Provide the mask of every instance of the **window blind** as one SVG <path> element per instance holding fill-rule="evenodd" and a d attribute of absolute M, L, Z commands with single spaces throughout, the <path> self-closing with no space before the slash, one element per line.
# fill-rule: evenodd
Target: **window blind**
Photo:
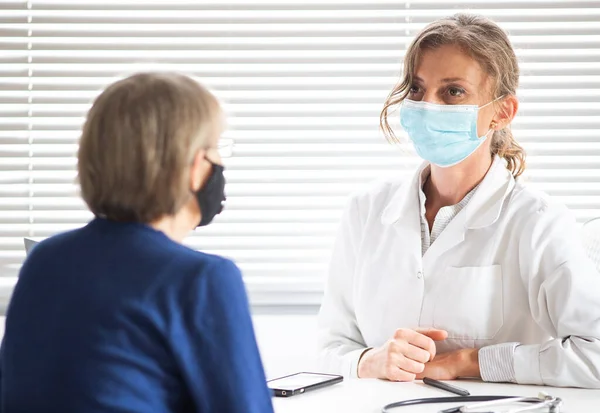
<path fill-rule="evenodd" d="M 378 130 L 378 116 L 384 100 L 400 74 L 403 55 L 412 37 L 427 23 L 462 10 L 486 15 L 509 31 L 521 65 L 520 112 L 513 125 L 514 134 L 529 152 L 528 181 L 569 205 L 581 223 L 600 214 L 600 1 L 500 1 L 296 0 L 167 0 L 160 1 L 106 0 L 4 0 L 0 4 L 0 280 L 6 302 L 24 256 L 23 237 L 44 238 L 85 224 L 91 217 L 77 193 L 75 178 L 77 141 L 86 110 L 102 88 L 123 75 L 142 70 L 174 70 L 190 74 L 214 90 L 223 101 L 230 116 L 226 138 L 234 139 L 233 157 L 226 159 L 228 208 L 211 226 L 194 232 L 185 242 L 194 248 L 231 257 L 241 266 L 253 305 L 316 305 L 320 301 L 330 248 L 347 195 L 380 177 L 406 177 L 420 162 L 407 145 L 388 145 Z"/>

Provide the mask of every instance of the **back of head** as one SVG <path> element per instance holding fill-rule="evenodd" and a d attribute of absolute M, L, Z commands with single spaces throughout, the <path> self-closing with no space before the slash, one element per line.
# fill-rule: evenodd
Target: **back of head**
<path fill-rule="evenodd" d="M 387 136 L 393 140 L 395 136 L 387 121 L 388 111 L 403 101 L 407 96 L 414 81 L 415 73 L 420 57 L 424 51 L 433 49 L 446 45 L 455 45 L 476 61 L 492 80 L 491 100 L 504 96 L 516 95 L 519 81 L 519 66 L 514 50 L 505 31 L 492 21 L 482 16 L 460 13 L 449 17 L 440 19 L 426 26 L 414 39 L 408 49 L 404 61 L 404 69 L 402 79 L 389 95 L 381 114 L 381 121 L 382 127 Z M 502 157 L 508 162 L 508 168 L 515 176 L 519 176 L 525 170 L 525 153 L 522 147 L 515 140 L 509 128 L 505 128 L 494 132 L 492 139 L 491 148 L 492 153 Z"/>
<path fill-rule="evenodd" d="M 192 196 L 189 185 L 189 172 L 194 156 L 199 150 L 214 144 L 222 129 L 222 117 L 218 101 L 210 92 L 189 77 L 171 73 L 143 73 L 134 75 L 114 83 L 98 96 L 88 113 L 81 137 L 78 156 L 78 176 L 83 198 L 94 215 L 117 221 L 152 222 L 166 215 L 174 215 Z"/>

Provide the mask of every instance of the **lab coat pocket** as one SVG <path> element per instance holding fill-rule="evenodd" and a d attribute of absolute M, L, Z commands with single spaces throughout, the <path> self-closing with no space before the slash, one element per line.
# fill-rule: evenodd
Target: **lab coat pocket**
<path fill-rule="evenodd" d="M 450 339 L 493 339 L 503 325 L 503 297 L 502 270 L 500 265 L 479 267 L 448 267 L 441 278 L 436 279 L 436 287 L 437 291 L 433 317 L 435 327 L 447 330 Z"/>

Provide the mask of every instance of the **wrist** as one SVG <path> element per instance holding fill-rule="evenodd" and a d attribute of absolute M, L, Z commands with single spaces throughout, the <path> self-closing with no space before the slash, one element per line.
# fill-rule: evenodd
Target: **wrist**
<path fill-rule="evenodd" d="M 479 349 L 461 349 L 459 353 L 460 360 L 459 360 L 461 367 L 459 373 L 456 377 L 462 377 L 481 378 L 479 363 Z"/>
<path fill-rule="evenodd" d="M 369 363 L 368 361 L 369 357 L 367 356 L 366 356 L 372 349 L 373 348 L 367 348 L 360 356 L 357 365 L 357 377 L 360 378 L 369 378 L 369 371 L 368 373 L 369 367 L 368 368 Z"/>

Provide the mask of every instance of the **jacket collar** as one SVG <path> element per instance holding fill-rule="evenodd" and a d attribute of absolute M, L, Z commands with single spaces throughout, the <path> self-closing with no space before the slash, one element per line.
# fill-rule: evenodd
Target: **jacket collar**
<path fill-rule="evenodd" d="M 515 184 L 514 178 L 506 168 L 505 162 L 500 157 L 496 156 L 488 172 L 470 201 L 465 208 L 465 227 L 469 229 L 483 228 L 495 223 L 499 217 L 507 195 L 511 192 Z M 421 174 L 429 164 L 423 162 L 410 181 L 402 185 L 393 195 L 382 213 L 381 221 L 385 226 L 394 224 L 410 226 L 416 211 L 419 217 L 419 205 L 418 188 Z"/>

